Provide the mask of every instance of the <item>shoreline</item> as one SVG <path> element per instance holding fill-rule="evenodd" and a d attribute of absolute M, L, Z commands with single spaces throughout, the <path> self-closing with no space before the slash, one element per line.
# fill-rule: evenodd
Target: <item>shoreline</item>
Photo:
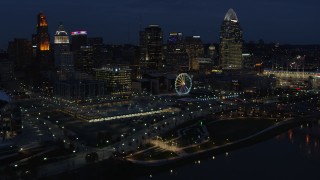
<path fill-rule="evenodd" d="M 243 147 L 250 146 L 263 141 L 267 140 L 292 128 L 294 128 L 304 124 L 311 123 L 316 121 L 315 119 L 311 119 L 307 117 L 297 117 L 293 118 L 289 118 L 286 120 L 282 121 L 248 137 L 244 138 L 222 145 L 203 150 L 198 151 L 193 153 L 189 153 L 185 155 L 179 156 L 175 158 L 157 160 L 147 161 L 143 161 L 135 160 L 127 158 L 123 161 L 127 161 L 137 166 L 148 167 L 164 167 L 168 166 L 170 167 L 176 164 L 180 164 L 180 163 L 188 161 L 192 161 L 206 157 L 219 154 L 226 152 L 235 150 Z"/>
<path fill-rule="evenodd" d="M 177 168 L 190 163 L 200 160 L 208 159 L 210 157 L 220 155 L 226 152 L 231 152 L 238 149 L 251 146 L 265 141 L 270 139 L 291 129 L 298 127 L 303 124 L 313 123 L 318 122 L 315 116 L 308 116 L 304 117 L 295 117 L 288 121 L 284 121 L 276 126 L 272 126 L 255 135 L 243 139 L 231 144 L 226 145 L 219 148 L 212 149 L 203 151 L 189 155 L 179 159 L 175 158 L 165 161 L 167 162 L 148 164 L 143 163 L 141 164 L 137 163 L 120 158 L 110 158 L 106 160 L 96 163 L 91 163 L 84 167 L 74 170 L 51 176 L 46 178 L 42 177 L 42 179 L 49 179 L 70 178 L 79 177 L 79 179 L 86 179 L 92 175 L 84 173 L 86 171 L 94 172 L 98 176 L 105 173 L 106 168 L 110 170 L 108 175 L 113 178 L 125 178 L 129 180 L 134 180 L 138 179 L 143 176 L 155 175 L 166 171 L 170 171 Z M 120 171 L 116 169 L 122 169 Z"/>

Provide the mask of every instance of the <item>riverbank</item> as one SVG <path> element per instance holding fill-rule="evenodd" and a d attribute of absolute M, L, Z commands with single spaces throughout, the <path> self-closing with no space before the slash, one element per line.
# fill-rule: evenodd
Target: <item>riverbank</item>
<path fill-rule="evenodd" d="M 127 160 L 135 164 L 145 166 L 164 166 L 181 162 L 186 160 L 188 161 L 201 158 L 202 157 L 211 156 L 217 154 L 224 153 L 239 148 L 257 143 L 263 141 L 287 130 L 294 127 L 313 121 L 312 119 L 306 119 L 306 117 L 296 117 L 294 118 L 289 118 L 276 123 L 275 124 L 249 136 L 239 139 L 240 140 L 226 142 L 225 144 L 219 145 L 212 145 L 212 141 L 206 141 L 200 144 L 192 146 L 193 147 L 184 148 L 184 153 L 176 153 L 180 156 L 175 156 L 169 157 L 165 159 L 154 159 L 138 160 L 134 158 L 136 156 L 127 156 Z"/>
<path fill-rule="evenodd" d="M 310 119 L 309 117 L 305 117 L 305 118 L 287 121 L 287 123 L 278 124 L 277 126 L 269 129 L 251 138 L 248 138 L 242 141 L 218 148 L 193 154 L 193 155 L 184 158 L 178 159 L 171 159 L 168 163 L 164 163 L 151 166 L 150 165 L 135 163 L 131 161 L 127 161 L 126 159 L 110 159 L 97 163 L 91 163 L 86 166 L 79 169 L 67 172 L 54 176 L 45 178 L 48 179 L 75 179 L 106 179 L 104 178 L 113 179 L 122 179 L 135 180 L 142 176 L 147 177 L 145 176 L 155 175 L 162 172 L 170 172 L 170 170 L 175 169 L 185 164 L 201 161 L 209 157 L 216 156 L 223 154 L 227 152 L 232 153 L 234 150 L 249 146 L 265 141 L 274 137 L 288 130 L 293 128 L 298 127 L 303 124 L 311 123 L 315 122 L 315 119 Z"/>

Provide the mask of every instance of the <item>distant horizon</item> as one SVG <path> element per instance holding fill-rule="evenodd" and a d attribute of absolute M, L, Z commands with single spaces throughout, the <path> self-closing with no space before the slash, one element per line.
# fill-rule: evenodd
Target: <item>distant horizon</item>
<path fill-rule="evenodd" d="M 103 37 L 105 44 L 131 44 L 138 45 L 139 41 L 139 31 L 142 30 L 150 24 L 159 24 L 164 33 L 164 43 L 168 36 L 169 32 L 181 32 L 186 36 L 200 35 L 204 43 L 219 43 L 219 32 L 222 21 L 229 8 L 233 8 L 237 14 L 241 26 L 243 30 L 244 38 L 245 42 L 264 40 L 266 44 L 273 42 L 282 44 L 303 45 L 316 45 L 320 44 L 320 25 L 317 14 L 317 9 L 320 5 L 320 2 L 316 0 L 306 0 L 302 2 L 298 0 L 283 0 L 279 1 L 271 0 L 244 0 L 240 2 L 231 2 L 231 0 L 227 0 L 223 2 L 213 0 L 204 0 L 200 2 L 196 2 L 189 0 L 172 2 L 168 0 L 162 0 L 150 3 L 148 0 L 125 0 L 110 2 L 99 0 L 86 1 L 82 0 L 71 0 L 67 1 L 57 0 L 53 2 L 27 2 L 22 0 L 0 1 L 0 15 L 7 18 L 2 19 L 5 28 L 0 28 L 0 49 L 7 49 L 8 42 L 16 38 L 23 38 L 31 40 L 31 36 L 36 30 L 36 17 L 39 12 L 44 12 L 48 20 L 51 41 L 56 30 L 62 21 L 68 34 L 72 31 L 80 29 L 84 29 L 88 31 L 88 37 Z"/>

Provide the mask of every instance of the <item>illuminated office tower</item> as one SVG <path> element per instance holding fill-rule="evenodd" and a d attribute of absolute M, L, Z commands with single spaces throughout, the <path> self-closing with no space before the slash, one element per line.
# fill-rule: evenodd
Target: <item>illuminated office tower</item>
<path fill-rule="evenodd" d="M 75 32 L 71 32 L 71 36 L 72 38 L 71 43 L 71 47 L 73 52 L 77 51 L 81 49 L 81 46 L 87 46 L 88 44 L 87 31 L 73 31 Z"/>
<path fill-rule="evenodd" d="M 54 38 L 54 48 L 55 66 L 58 70 L 59 80 L 64 80 L 71 76 L 71 73 L 74 72 L 73 54 L 70 50 L 70 45 L 68 33 L 65 31 L 64 27 L 61 23 L 56 32 Z"/>
<path fill-rule="evenodd" d="M 114 65 L 107 65 L 99 69 L 94 69 L 95 73 L 95 76 L 96 80 L 104 81 L 105 82 L 107 91 L 112 94 L 117 94 L 130 93 L 132 88 L 131 74 L 132 70 L 128 66 L 122 65 L 124 66 Z"/>
<path fill-rule="evenodd" d="M 61 63 L 61 58 L 62 54 L 66 52 L 70 52 L 70 48 L 69 37 L 62 24 L 60 24 L 55 34 L 54 39 L 54 51 L 55 63 L 55 67 L 60 67 L 62 62 Z"/>
<path fill-rule="evenodd" d="M 69 45 L 69 37 L 67 32 L 66 32 L 62 23 L 61 22 L 55 34 L 54 39 L 54 44 L 61 44 L 70 46 Z"/>
<path fill-rule="evenodd" d="M 93 67 L 96 68 L 100 68 L 104 65 L 103 64 L 107 62 L 108 55 L 112 53 L 114 53 L 109 51 L 106 45 L 104 45 L 103 38 L 101 37 L 89 37 L 87 40 L 87 44 L 93 48 L 93 60 L 94 58 Z"/>
<path fill-rule="evenodd" d="M 81 46 L 81 48 L 75 52 L 74 53 L 74 60 L 75 70 L 78 72 L 90 74 L 93 74 L 94 62 L 94 50 L 92 46 Z"/>
<path fill-rule="evenodd" d="M 186 51 L 188 55 L 189 59 L 189 70 L 191 70 L 195 69 L 194 64 L 196 64 L 197 58 L 203 58 L 204 56 L 204 46 L 200 36 L 190 36 L 185 38 L 185 43 Z"/>
<path fill-rule="evenodd" d="M 14 62 L 15 69 L 24 69 L 29 65 L 32 63 L 32 48 L 31 41 L 30 41 L 26 39 L 19 39 L 15 38 L 14 40 L 9 42 L 8 45 L 8 52 L 9 60 L 13 62 Z"/>
<path fill-rule="evenodd" d="M 166 63 L 167 68 L 173 70 L 179 70 L 188 69 L 188 55 L 186 51 L 185 44 L 185 42 L 183 38 L 183 34 L 180 32 L 171 32 L 169 35 L 167 42 L 165 57 Z"/>
<path fill-rule="evenodd" d="M 227 13 L 221 26 L 220 33 L 220 66 L 224 69 L 241 69 L 242 67 L 242 45 L 243 41 L 242 36 L 242 30 L 239 23 L 237 16 L 234 10 L 233 9 L 229 9 Z"/>
<path fill-rule="evenodd" d="M 35 51 L 37 60 L 41 62 L 42 63 L 50 63 L 50 36 L 48 32 L 48 23 L 44 14 L 45 13 L 40 12 L 37 17 L 37 32 L 34 36 L 33 34 L 33 48 L 35 48 L 37 50 Z"/>
<path fill-rule="evenodd" d="M 144 31 L 140 31 L 140 63 L 141 67 L 148 69 L 152 69 L 159 70 L 163 65 L 163 55 L 162 51 L 163 45 L 163 33 L 159 25 L 149 25 Z"/>

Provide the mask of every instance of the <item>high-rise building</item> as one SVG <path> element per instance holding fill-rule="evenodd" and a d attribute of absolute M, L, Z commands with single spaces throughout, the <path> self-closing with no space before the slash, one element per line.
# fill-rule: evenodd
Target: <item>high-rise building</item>
<path fill-rule="evenodd" d="M 198 58 L 203 58 L 204 56 L 204 46 L 200 36 L 189 36 L 191 37 L 186 37 L 185 42 L 186 51 L 188 55 L 189 59 L 189 68 L 190 70 L 197 69 L 197 68 L 193 66 L 197 60 L 195 59 Z"/>
<path fill-rule="evenodd" d="M 1 63 L 0 69 L 0 85 L 2 85 L 1 83 L 6 82 L 8 82 L 12 80 L 13 76 L 14 69 L 13 67 L 14 65 L 12 60 L 11 62 L 8 58 L 8 54 L 5 52 L 0 50 L 0 65 Z"/>
<path fill-rule="evenodd" d="M 188 68 L 189 63 L 188 60 L 188 55 L 186 51 L 184 37 L 183 39 L 183 34 L 180 32 L 171 32 L 169 35 L 167 42 L 165 57 L 166 65 L 168 70 L 187 70 Z"/>
<path fill-rule="evenodd" d="M 15 67 L 15 69 L 23 69 L 27 67 L 28 65 L 32 63 L 32 46 L 31 41 L 30 41 L 26 39 L 14 39 L 14 40 L 9 42 L 8 47 L 8 54 L 9 60 L 13 62 Z"/>
<path fill-rule="evenodd" d="M 73 52 L 78 51 L 76 50 L 80 50 L 81 46 L 87 46 L 88 44 L 87 31 L 73 31 L 75 32 L 71 32 L 72 41 L 71 42 L 71 47 Z"/>
<path fill-rule="evenodd" d="M 238 18 L 234 10 L 233 9 L 229 9 L 227 13 L 221 26 L 220 33 L 220 61 L 219 65 L 224 69 L 241 69 L 242 67 L 242 45 L 243 41 L 242 36 L 242 30 L 240 26 Z"/>
<path fill-rule="evenodd" d="M 87 45 L 90 46 L 99 46 L 103 45 L 103 38 L 101 37 L 91 37 L 87 38 Z"/>
<path fill-rule="evenodd" d="M 55 34 L 54 39 L 54 52 L 55 62 L 55 66 L 58 70 L 59 80 L 64 80 L 68 78 L 74 71 L 73 53 L 70 50 L 70 46 L 68 33 L 65 31 L 64 26 L 60 24 Z"/>
<path fill-rule="evenodd" d="M 55 34 L 54 39 L 54 44 L 67 44 L 69 47 L 69 42 L 70 44 L 68 33 L 66 32 L 62 23 L 61 22 Z"/>
<path fill-rule="evenodd" d="M 43 62 L 50 62 L 50 36 L 48 30 L 48 22 L 47 22 L 45 14 L 42 12 L 40 12 L 37 17 L 37 31 L 36 35 L 33 35 L 33 39 L 34 43 L 33 45 L 35 49 L 36 47 L 36 56 L 38 61 Z"/>
<path fill-rule="evenodd" d="M 216 49 L 215 45 L 211 44 L 208 48 L 208 55 L 211 59 L 216 53 Z"/>
<path fill-rule="evenodd" d="M 104 44 L 103 39 L 102 37 L 89 37 L 88 40 L 88 46 L 91 46 L 93 49 L 94 62 L 93 67 L 96 68 L 101 68 L 103 63 L 107 60 L 107 55 L 109 52 Z"/>
<path fill-rule="evenodd" d="M 96 80 L 100 80 L 105 82 L 107 91 L 112 94 L 117 94 L 130 93 L 132 88 L 131 73 L 132 70 L 128 66 L 122 65 L 123 66 L 115 65 L 108 65 L 104 67 L 99 69 L 94 69 L 95 72 L 95 76 Z"/>
<path fill-rule="evenodd" d="M 159 25 L 149 25 L 149 27 L 145 28 L 145 30 L 140 32 L 140 64 L 143 68 L 150 69 L 155 69 L 159 70 L 163 65 L 163 55 L 162 51 L 163 45 L 163 33 Z"/>
<path fill-rule="evenodd" d="M 92 74 L 93 74 L 94 62 L 94 50 L 92 46 L 81 46 L 81 48 L 75 52 L 74 53 L 75 57 L 74 58 L 74 63 L 76 71 L 83 73 Z"/>
<path fill-rule="evenodd" d="M 173 52 L 174 51 L 178 48 L 181 49 L 186 48 L 184 47 L 184 43 L 183 34 L 180 32 L 172 32 L 168 34 L 170 35 L 169 36 L 167 42 L 167 48 L 169 52 Z"/>

